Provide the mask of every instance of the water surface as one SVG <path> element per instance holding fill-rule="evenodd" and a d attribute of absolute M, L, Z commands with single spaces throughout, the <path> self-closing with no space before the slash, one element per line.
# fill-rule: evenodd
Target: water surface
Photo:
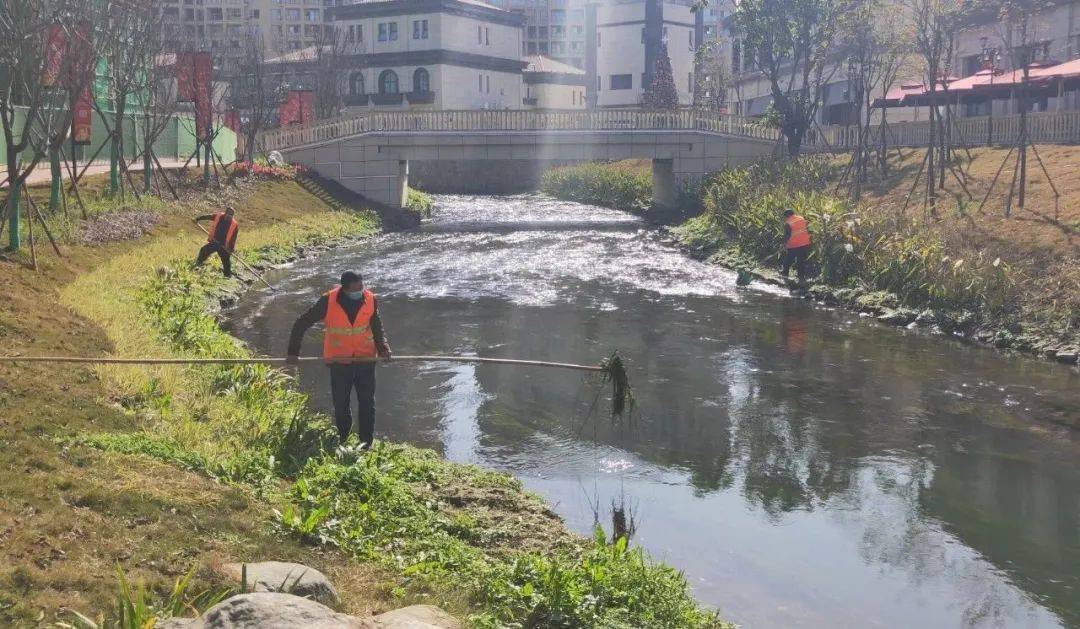
<path fill-rule="evenodd" d="M 573 528 L 586 532 L 598 521 L 610 531 L 613 509 L 629 514 L 634 542 L 686 572 L 699 598 L 747 627 L 1080 627 L 1080 437 L 1049 420 L 1080 414 L 1080 376 L 1074 368 L 998 353 L 919 332 L 899 330 L 791 298 L 776 289 L 735 289 L 733 273 L 682 257 L 627 214 L 533 195 L 507 197 L 438 196 L 434 219 L 419 232 L 392 234 L 277 271 L 271 278 L 283 291 L 255 293 L 236 309 L 232 329 L 263 352 L 283 353 L 292 321 L 348 268 L 361 270 L 376 293 L 393 348 L 399 353 L 461 353 L 593 363 L 617 347 L 628 362 L 640 409 L 631 421 L 612 424 L 594 385 L 575 372 L 511 367 L 397 364 L 379 368 L 377 434 L 436 449 L 451 459 L 507 470 L 548 499 Z M 319 408 L 331 409 L 326 368 L 312 364 L 302 369 L 301 382 Z M 321 336 L 313 330 L 305 341 L 305 354 L 317 354 Z"/>

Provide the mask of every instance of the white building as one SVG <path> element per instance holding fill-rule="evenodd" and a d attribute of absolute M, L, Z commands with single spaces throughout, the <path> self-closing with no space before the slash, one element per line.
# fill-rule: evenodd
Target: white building
<path fill-rule="evenodd" d="M 662 43 L 666 43 L 680 105 L 690 105 L 693 97 L 694 61 L 696 47 L 703 31 L 702 12 L 692 13 L 690 3 L 677 0 L 609 0 L 602 4 L 588 5 L 586 21 L 594 37 L 587 45 L 586 71 L 591 78 L 590 99 L 598 107 L 635 107 L 641 104 L 645 90 L 651 83 Z"/>
<path fill-rule="evenodd" d="M 518 109 L 523 107 L 522 16 L 476 0 L 387 0 L 341 6 L 327 10 L 338 34 L 348 42 L 347 53 L 342 59 L 342 74 L 346 82 L 345 105 L 352 112 L 366 108 L 497 109 Z"/>
<path fill-rule="evenodd" d="M 533 55 L 525 58 L 527 65 L 523 73 L 523 79 L 525 87 L 525 106 L 536 109 L 585 109 L 587 104 L 586 97 L 587 79 L 584 71 L 571 65 L 540 55 Z"/>

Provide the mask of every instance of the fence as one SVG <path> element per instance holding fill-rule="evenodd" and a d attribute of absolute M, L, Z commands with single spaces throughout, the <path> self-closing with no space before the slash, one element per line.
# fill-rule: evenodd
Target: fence
<path fill-rule="evenodd" d="M 153 143 L 155 154 L 161 159 L 170 158 L 185 159 L 193 153 L 196 145 L 194 120 L 190 115 L 178 114 L 167 125 Z M 76 147 L 76 158 L 84 162 L 97 154 L 96 161 L 108 161 L 109 149 L 103 146 L 108 140 L 107 128 L 96 111 L 92 117 L 92 144 Z M 124 157 L 130 161 L 141 153 L 144 135 L 142 120 L 138 114 L 126 114 L 123 119 Z M 233 161 L 236 145 L 236 135 L 227 128 L 221 128 L 214 141 L 214 148 L 226 163 Z M 22 107 L 15 107 L 15 131 L 19 134 L 25 121 L 26 110 Z M 0 169 L 7 164 L 4 144 L 0 141 Z M 64 149 L 66 158 L 71 160 L 70 145 L 65 143 Z M 113 113 L 106 111 L 111 126 L 113 122 Z"/>
<path fill-rule="evenodd" d="M 1005 116 L 957 117 L 951 120 L 950 142 L 955 146 L 973 146 L 1015 143 L 1020 133 L 1020 115 Z M 1032 143 L 1054 143 L 1061 144 L 1080 143 L 1080 111 L 1032 113 L 1027 115 L 1027 132 Z M 930 129 L 929 121 L 910 121 L 888 124 L 886 136 L 889 144 L 894 146 L 913 147 L 925 146 L 929 143 Z M 825 145 L 840 149 L 855 147 L 858 139 L 858 129 L 854 127 L 832 127 L 823 127 L 821 135 Z M 869 146 L 881 144 L 881 127 L 876 125 L 870 129 Z"/>
<path fill-rule="evenodd" d="M 382 112 L 326 120 L 303 126 L 293 126 L 262 132 L 259 145 L 265 152 L 308 145 L 366 133 L 388 132 L 517 131 L 564 131 L 693 130 L 727 134 L 767 141 L 778 141 L 780 131 L 753 118 L 730 115 L 703 114 L 695 111 L 654 112 L 637 110 L 551 111 L 507 110 L 503 111 L 464 110 L 412 112 L 408 111 Z M 1020 115 L 992 117 L 953 118 L 951 128 L 951 143 L 957 146 L 972 146 L 990 143 L 1003 144 L 1014 142 L 1019 134 Z M 1080 111 L 1028 114 L 1028 135 L 1033 143 L 1080 143 Z M 857 127 L 825 126 L 807 132 L 804 147 L 821 150 L 843 150 L 857 145 Z M 892 123 L 886 128 L 889 145 L 911 147 L 924 146 L 929 142 L 930 126 L 928 121 Z M 880 126 L 870 128 L 870 145 L 880 144 Z"/>
<path fill-rule="evenodd" d="M 355 117 L 331 119 L 304 126 L 293 126 L 264 132 L 260 137 L 259 146 L 267 151 L 307 145 L 365 133 L 392 132 L 511 131 L 619 131 L 642 130 L 701 130 L 738 135 L 761 140 L 775 141 L 779 131 L 765 126 L 753 119 L 736 116 L 708 116 L 693 111 L 655 112 L 636 110 L 559 111 L 496 110 L 462 110 L 458 111 L 395 112 L 377 112 Z"/>

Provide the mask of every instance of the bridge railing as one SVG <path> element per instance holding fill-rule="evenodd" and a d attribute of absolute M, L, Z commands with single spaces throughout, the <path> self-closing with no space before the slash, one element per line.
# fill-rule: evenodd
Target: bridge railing
<path fill-rule="evenodd" d="M 753 119 L 728 115 L 705 115 L 692 111 L 655 112 L 634 110 L 556 111 L 501 110 L 448 110 L 416 112 L 376 112 L 315 122 L 311 125 L 286 127 L 262 133 L 260 144 L 268 151 L 308 145 L 366 133 L 382 132 L 525 131 L 594 131 L 703 130 L 766 140 L 776 140 L 777 129 L 765 127 Z"/>

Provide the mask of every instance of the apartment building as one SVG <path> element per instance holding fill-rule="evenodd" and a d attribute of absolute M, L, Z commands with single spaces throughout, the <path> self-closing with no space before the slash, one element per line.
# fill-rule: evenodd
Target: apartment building
<path fill-rule="evenodd" d="M 522 54 L 527 56 L 541 55 L 580 69 L 584 69 L 587 40 L 585 22 L 586 0 L 492 0 L 492 4 L 504 9 L 521 13 L 525 17 L 523 47 Z"/>
<path fill-rule="evenodd" d="M 341 72 L 346 85 L 345 106 L 356 112 L 366 108 L 497 109 L 519 109 L 523 107 L 523 83 L 522 36 L 523 16 L 476 0 L 385 0 L 338 6 L 327 11 L 337 34 L 350 44 L 340 60 Z"/>
<path fill-rule="evenodd" d="M 157 10 L 162 14 L 166 29 L 167 51 L 208 51 L 214 54 L 217 63 L 224 72 L 231 73 L 240 66 L 251 40 L 260 36 L 268 56 L 304 49 L 319 42 L 324 32 L 325 10 L 337 4 L 339 0 L 157 0 Z"/>
<path fill-rule="evenodd" d="M 587 31 L 591 38 L 587 43 L 586 72 L 590 79 L 588 99 L 595 107 L 635 107 L 641 104 L 645 90 L 652 82 L 657 60 L 665 43 L 670 61 L 679 104 L 683 106 L 692 104 L 694 89 L 695 52 L 704 32 L 703 12 L 692 10 L 692 3 L 679 0 L 609 0 L 602 4 L 592 4 L 587 7 L 586 17 Z"/>

